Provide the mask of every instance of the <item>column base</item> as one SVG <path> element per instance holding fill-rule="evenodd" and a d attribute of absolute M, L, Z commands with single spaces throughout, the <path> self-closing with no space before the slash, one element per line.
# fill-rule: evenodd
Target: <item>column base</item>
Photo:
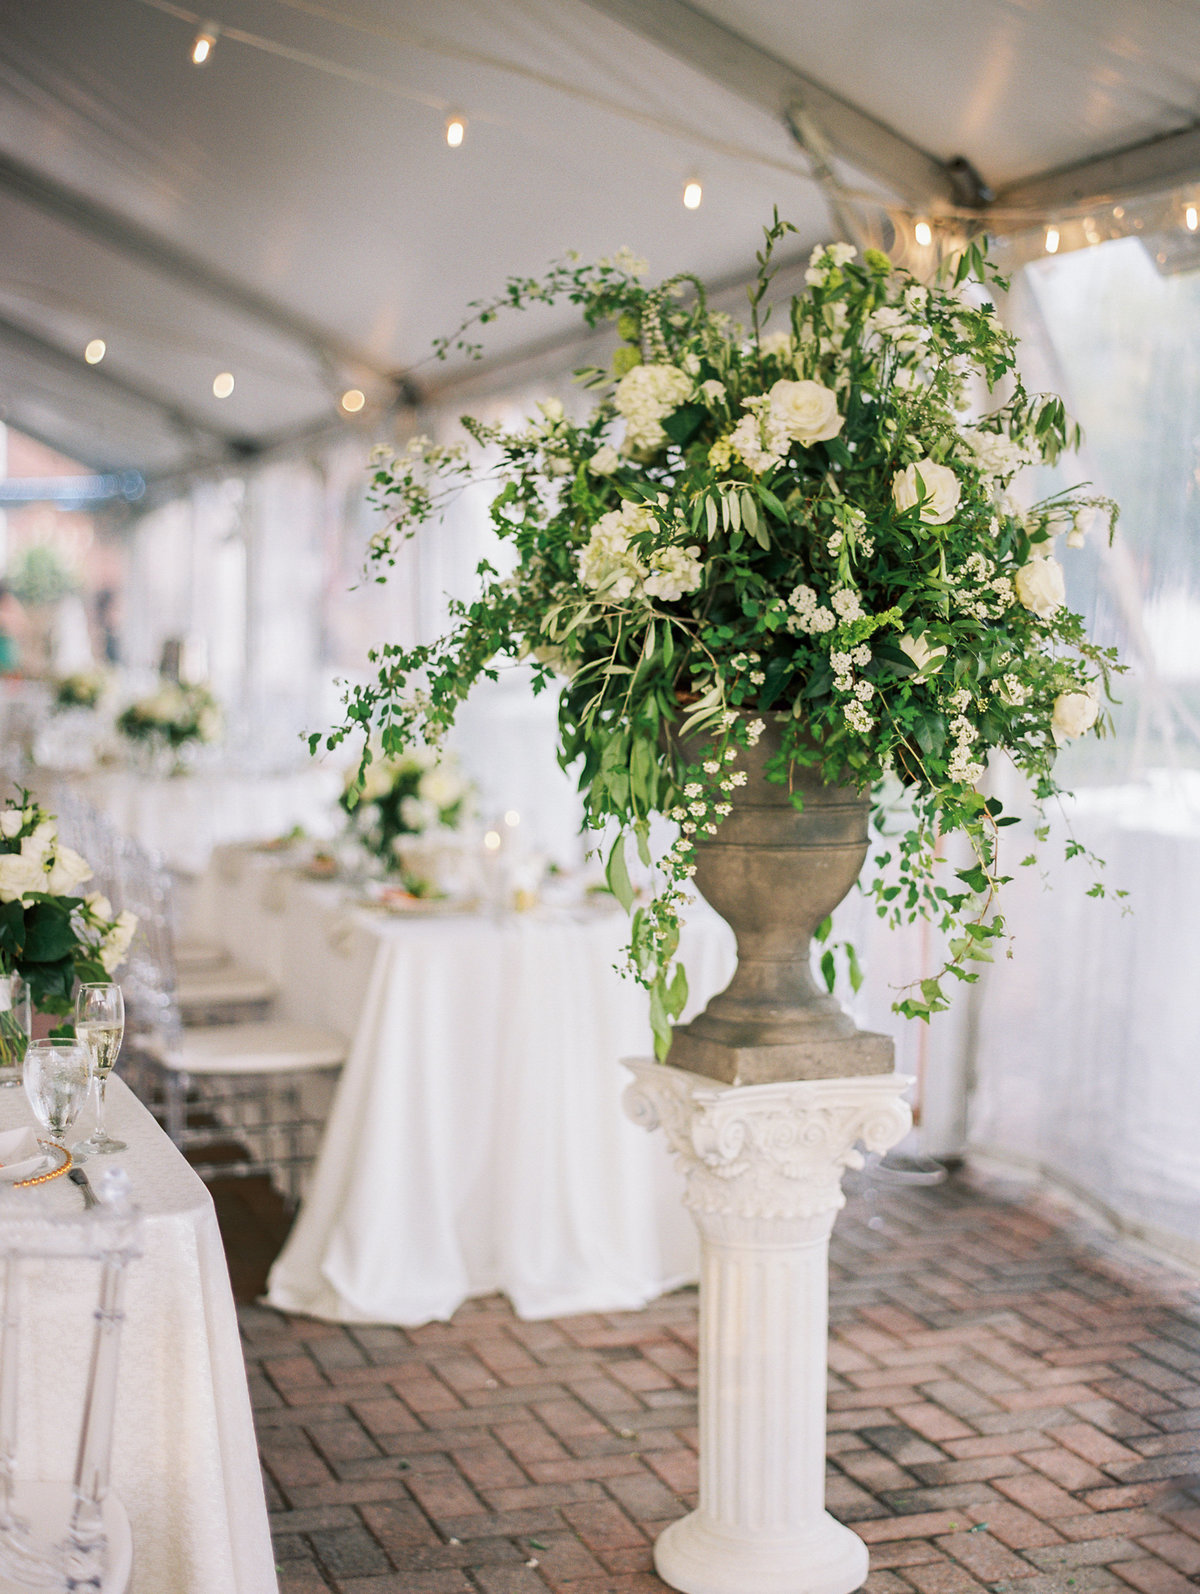
<path fill-rule="evenodd" d="M 858 1536 L 825 1512 L 807 1531 L 783 1537 L 727 1532 L 700 1510 L 670 1525 L 660 1536 L 654 1547 L 654 1563 L 661 1578 L 683 1594 L 850 1594 L 865 1582 L 869 1568 L 868 1548 Z"/>

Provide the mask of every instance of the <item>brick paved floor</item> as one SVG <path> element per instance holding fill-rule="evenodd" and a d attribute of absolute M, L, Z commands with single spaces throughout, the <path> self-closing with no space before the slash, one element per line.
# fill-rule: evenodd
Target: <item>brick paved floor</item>
<path fill-rule="evenodd" d="M 828 1504 L 871 1545 L 870 1594 L 1087 1594 L 1097 1589 L 1182 1594 L 1200 1583 L 1200 1290 L 1195 1279 L 1146 1262 L 1052 1205 L 961 1177 L 940 1188 L 855 1192 L 834 1233 Z M 649 1594 L 665 1587 L 651 1572 L 650 1543 L 662 1526 L 694 1504 L 696 1294 L 684 1290 L 642 1312 L 523 1324 L 498 1297 L 468 1304 L 451 1323 L 409 1331 L 324 1325 L 247 1305 L 242 1316 L 284 1594 L 545 1594 Z"/>

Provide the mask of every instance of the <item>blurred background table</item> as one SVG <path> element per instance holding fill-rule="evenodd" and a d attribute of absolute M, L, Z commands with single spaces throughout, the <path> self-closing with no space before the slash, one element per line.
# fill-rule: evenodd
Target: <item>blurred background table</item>
<path fill-rule="evenodd" d="M 158 777 L 126 768 L 74 771 L 38 770 L 34 784 L 52 806 L 54 790 L 64 788 L 105 815 L 117 830 L 134 837 L 162 857 L 171 869 L 183 875 L 198 875 L 206 868 L 214 848 L 222 843 L 259 840 L 289 832 L 297 825 L 313 836 L 325 836 L 331 831 L 342 781 L 338 772 L 315 765 L 295 771 L 270 773 L 214 769 Z"/>
<path fill-rule="evenodd" d="M 142 1219 L 139 1242 L 142 1254 L 130 1267 L 120 1362 L 111 1484 L 130 1516 L 134 1549 L 131 1594 L 275 1594 L 277 1582 L 239 1334 L 222 1243 L 210 1194 L 149 1114 L 116 1076 L 108 1087 L 108 1128 L 129 1147 L 117 1156 L 93 1159 L 88 1170 L 95 1182 L 111 1162 L 126 1169 Z M 23 1310 L 34 1332 L 25 1332 L 22 1353 L 20 1476 L 71 1478 L 78 1427 L 65 1414 L 81 1410 L 96 1297 L 95 1275 L 63 1277 L 61 1265 L 52 1277 L 30 1276 Z M 38 1187 L 12 1193 L 9 1199 L 54 1215 L 81 1211 L 81 1192 L 64 1177 Z M 22 1089 L 0 1089 L 0 1131 L 30 1124 L 33 1119 Z M 78 1121 L 68 1140 L 83 1138 L 93 1122 L 89 1109 Z"/>
<path fill-rule="evenodd" d="M 271 1275 L 268 1300 L 278 1307 L 343 1321 L 412 1324 L 447 1318 L 467 1296 L 503 1289 L 523 1317 L 634 1308 L 696 1275 L 695 1239 L 661 1137 L 649 1137 L 623 1117 L 621 1057 L 650 1051 L 646 993 L 616 973 L 629 923 L 615 905 L 535 909 L 526 913 L 390 913 L 356 904 L 343 887 L 307 879 L 276 856 L 241 848 L 219 849 L 197 895 L 196 928 L 278 982 L 280 1016 L 349 1032 L 354 1042 L 333 1101 L 320 1154 L 295 1228 Z M 724 922 L 698 901 L 681 941 L 696 1011 L 733 973 L 733 936 Z"/>

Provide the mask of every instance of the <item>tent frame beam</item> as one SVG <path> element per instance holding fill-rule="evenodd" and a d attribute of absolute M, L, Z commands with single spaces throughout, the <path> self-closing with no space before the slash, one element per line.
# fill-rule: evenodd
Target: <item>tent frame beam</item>
<path fill-rule="evenodd" d="M 816 121 L 834 153 L 888 186 L 900 199 L 917 206 L 980 204 L 983 197 L 965 192 L 961 166 L 938 159 L 874 117 L 704 13 L 687 0 L 586 0 L 589 5 L 683 61 L 729 91 L 769 112 L 790 129 L 789 113 L 800 111 Z"/>
<path fill-rule="evenodd" d="M 1052 214 L 1057 209 L 1078 208 L 1135 195 L 1169 189 L 1179 184 L 1200 181 L 1200 123 L 1071 165 L 1016 181 L 1000 189 L 995 202 L 999 207 L 1026 208 Z"/>
<path fill-rule="evenodd" d="M 333 367 L 346 366 L 392 383 L 396 374 L 379 366 L 371 357 L 254 288 L 212 266 L 146 228 L 7 153 L 0 153 L 0 189 L 57 218 L 79 233 L 111 247 L 120 254 L 184 285 L 307 348 L 333 381 Z"/>

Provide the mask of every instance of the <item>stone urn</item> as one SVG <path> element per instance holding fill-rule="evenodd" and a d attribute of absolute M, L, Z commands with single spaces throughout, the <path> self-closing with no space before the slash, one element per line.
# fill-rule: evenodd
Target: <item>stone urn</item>
<path fill-rule="evenodd" d="M 738 966 L 730 984 L 691 1023 L 675 1028 L 668 1064 L 734 1085 L 892 1073 L 895 1048 L 889 1036 L 859 1030 L 834 998 L 818 987 L 811 970 L 811 939 L 818 925 L 838 906 L 856 881 L 868 851 L 869 796 L 849 786 L 830 786 L 812 769 L 795 767 L 790 787 L 767 780 L 766 765 L 781 748 L 784 721 L 771 715 L 756 747 L 742 750 L 735 768 L 747 771 L 747 783 L 730 794 L 733 807 L 712 840 L 697 840 L 695 885 L 737 934 Z M 794 792 L 804 797 L 802 809 L 792 803 Z"/>

